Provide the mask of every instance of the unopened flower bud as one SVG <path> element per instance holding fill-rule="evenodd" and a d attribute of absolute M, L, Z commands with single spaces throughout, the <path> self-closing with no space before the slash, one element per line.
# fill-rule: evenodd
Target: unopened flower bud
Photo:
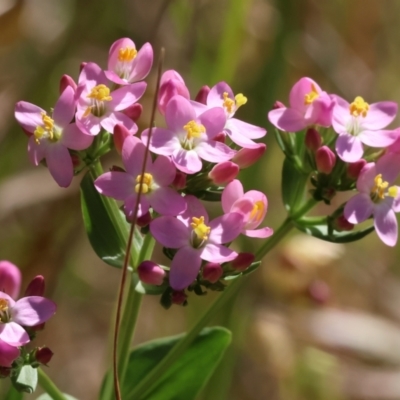
<path fill-rule="evenodd" d="M 161 285 L 163 282 L 166 274 L 164 270 L 157 264 L 151 261 L 147 260 L 141 263 L 137 268 L 139 279 L 143 282 L 147 284 L 154 285 Z"/>
<path fill-rule="evenodd" d="M 54 353 L 47 347 L 38 347 L 35 353 L 35 358 L 38 363 L 39 361 L 39 363 L 47 366 L 47 365 L 51 360 Z"/>
<path fill-rule="evenodd" d="M 334 152 L 326 146 L 321 146 L 317 151 L 315 155 L 316 164 L 317 166 L 317 170 L 322 173 L 329 174 L 331 173 L 335 165 L 336 161 L 336 156 Z"/>
<path fill-rule="evenodd" d="M 143 109 L 142 105 L 138 103 L 135 103 L 123 110 L 123 113 L 135 122 L 139 119 L 142 113 Z"/>
<path fill-rule="evenodd" d="M 139 227 L 145 227 L 149 225 L 152 219 L 150 212 L 146 212 L 145 214 L 137 218 L 136 223 Z"/>
<path fill-rule="evenodd" d="M 321 280 L 314 280 L 308 287 L 308 294 L 312 300 L 319 304 L 324 304 L 329 300 L 331 293 L 330 287 L 327 284 L 327 283 Z"/>
<path fill-rule="evenodd" d="M 173 304 L 180 305 L 186 305 L 187 301 L 186 303 L 187 296 L 184 291 L 173 291 L 171 295 L 171 300 Z"/>
<path fill-rule="evenodd" d="M 305 140 L 305 144 L 308 149 L 315 152 L 316 151 L 320 148 L 322 141 L 321 136 L 318 131 L 314 128 L 308 128 L 306 133 Z"/>
<path fill-rule="evenodd" d="M 80 166 L 81 162 L 81 161 L 79 156 L 75 154 L 70 154 L 73 166 L 75 168 L 79 166 Z"/>
<path fill-rule="evenodd" d="M 273 110 L 281 108 L 285 108 L 285 106 L 282 102 L 278 101 L 274 101 L 276 102 L 274 103 L 272 108 Z"/>
<path fill-rule="evenodd" d="M 356 162 L 348 164 L 347 171 L 347 173 L 348 177 L 357 180 L 360 173 L 363 168 L 367 163 L 367 161 L 363 159 L 361 159 Z"/>
<path fill-rule="evenodd" d="M 31 281 L 28 285 L 25 291 L 25 296 L 38 296 L 43 297 L 45 290 L 45 280 L 43 276 L 41 275 L 36 275 Z"/>
<path fill-rule="evenodd" d="M 11 372 L 11 368 L 7 368 L 7 367 L 0 366 L 0 378 L 6 378 L 10 376 Z"/>
<path fill-rule="evenodd" d="M 165 113 L 166 107 L 171 98 L 176 95 L 181 95 L 190 101 L 190 94 L 188 88 L 187 88 L 183 79 L 180 74 L 173 70 L 169 70 L 164 72 L 162 76 L 160 81 L 160 85 L 158 101 L 158 107 L 161 114 L 164 115 Z"/>
<path fill-rule="evenodd" d="M 21 273 L 18 267 L 12 263 L 4 260 L 5 261 L 0 261 L 0 290 L 7 294 L 14 299 L 16 299 L 19 293 L 21 284 Z"/>
<path fill-rule="evenodd" d="M 218 133 L 218 134 L 214 136 L 213 140 L 218 142 L 225 143 L 226 138 L 226 134 L 223 132 L 222 132 Z"/>
<path fill-rule="evenodd" d="M 195 102 L 196 101 L 205 105 L 207 104 L 207 98 L 208 94 L 210 91 L 210 87 L 206 85 L 200 89 L 195 98 Z"/>
<path fill-rule="evenodd" d="M 219 185 L 227 184 L 228 183 L 235 179 L 239 172 L 239 168 L 238 165 L 230 161 L 226 161 L 215 165 L 209 173 L 208 176 L 213 182 L 214 184 Z"/>
<path fill-rule="evenodd" d="M 246 168 L 252 165 L 265 153 L 266 149 L 266 144 L 262 143 L 258 143 L 256 148 L 243 148 L 236 153 L 232 160 L 234 162 L 238 165 L 241 169 Z"/>
<path fill-rule="evenodd" d="M 66 88 L 70 86 L 73 90 L 75 93 L 77 86 L 77 85 L 73 79 L 73 78 L 68 75 L 64 74 L 61 78 L 60 80 L 59 89 L 60 93 L 62 94 Z"/>
<path fill-rule="evenodd" d="M 121 167 L 116 165 L 112 165 L 109 170 L 111 172 L 126 172 L 124 168 Z"/>
<path fill-rule="evenodd" d="M 117 124 L 114 126 L 113 137 L 115 148 L 119 154 L 121 154 L 124 141 L 128 136 L 132 136 L 132 133 L 122 124 Z"/>
<path fill-rule="evenodd" d="M 251 253 L 245 252 L 241 252 L 243 253 L 239 253 L 237 257 L 231 262 L 232 267 L 237 271 L 243 271 L 247 269 L 254 261 L 255 259 L 255 255 Z"/>
<path fill-rule="evenodd" d="M 85 67 L 87 64 L 87 62 L 82 62 L 80 65 L 80 72 L 82 72 L 82 71 Z"/>
<path fill-rule="evenodd" d="M 335 230 L 339 232 L 344 231 L 349 231 L 353 230 L 354 226 L 355 225 L 351 223 L 345 218 L 346 217 L 342 214 L 333 221 L 333 226 Z"/>
<path fill-rule="evenodd" d="M 181 190 L 185 188 L 186 187 L 186 183 L 187 175 L 181 171 L 177 170 L 176 173 L 174 180 L 172 183 L 172 186 L 177 190 Z"/>
<path fill-rule="evenodd" d="M 223 273 L 223 269 L 219 263 L 215 263 L 209 262 L 203 268 L 203 278 L 208 281 L 212 283 L 214 283 L 218 281 L 221 277 Z"/>

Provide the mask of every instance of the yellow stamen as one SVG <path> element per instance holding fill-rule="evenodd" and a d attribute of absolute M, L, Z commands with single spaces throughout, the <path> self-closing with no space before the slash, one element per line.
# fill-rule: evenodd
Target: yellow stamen
<path fill-rule="evenodd" d="M 183 128 L 186 130 L 187 134 L 187 139 L 191 139 L 195 137 L 200 137 L 202 133 L 205 133 L 205 127 L 201 124 L 196 123 L 194 120 L 190 120 Z"/>
<path fill-rule="evenodd" d="M 118 60 L 121 62 L 129 62 L 133 60 L 137 55 L 137 51 L 135 48 L 131 47 L 128 47 L 124 48 L 120 48 L 119 51 L 118 56 Z"/>
<path fill-rule="evenodd" d="M 233 108 L 235 104 L 235 101 L 228 97 L 229 96 L 228 92 L 224 92 L 223 95 L 223 107 L 228 111 L 226 112 L 231 113 L 233 112 Z"/>
<path fill-rule="evenodd" d="M 9 310 L 8 309 L 9 304 L 7 299 L 1 298 L 0 299 L 0 312 L 5 311 Z"/>
<path fill-rule="evenodd" d="M 238 108 L 247 103 L 247 97 L 246 97 L 241 93 L 240 93 L 235 96 L 236 106 L 236 108 Z"/>
<path fill-rule="evenodd" d="M 92 110 L 92 108 L 90 105 L 85 111 L 83 115 L 84 118 L 88 117 Z"/>
<path fill-rule="evenodd" d="M 311 91 L 304 96 L 304 103 L 305 105 L 309 105 L 312 103 L 319 97 L 319 93 L 314 83 L 312 83 L 311 86 Z"/>
<path fill-rule="evenodd" d="M 44 112 L 41 112 L 42 118 L 42 119 L 44 126 L 37 126 L 34 132 L 35 140 L 36 144 L 40 144 L 40 139 L 42 139 L 47 133 L 49 140 L 54 140 L 55 136 L 54 135 L 54 120 L 50 117 Z"/>
<path fill-rule="evenodd" d="M 209 234 L 211 230 L 211 228 L 205 225 L 203 216 L 199 217 L 201 218 L 192 217 L 192 221 L 191 226 L 192 227 L 194 232 L 199 239 L 203 240 L 207 240 Z"/>
<path fill-rule="evenodd" d="M 262 218 L 264 211 L 264 203 L 261 201 L 256 201 L 250 214 L 250 218 L 249 219 L 253 221 L 254 220 L 258 222 L 260 222 Z"/>
<path fill-rule="evenodd" d="M 145 173 L 143 176 L 142 188 L 141 192 L 144 194 L 148 193 L 150 191 L 153 184 L 153 176 L 149 173 Z M 139 174 L 136 179 L 135 192 L 138 193 L 139 193 L 141 185 L 140 183 L 142 179 L 142 175 Z"/>
<path fill-rule="evenodd" d="M 101 84 L 94 87 L 91 92 L 87 97 L 90 98 L 100 101 L 110 101 L 113 99 L 110 95 L 110 89 L 106 86 L 103 84 Z M 85 113 L 85 115 L 87 111 L 86 109 Z"/>
<path fill-rule="evenodd" d="M 374 179 L 375 184 L 374 185 L 371 191 L 371 198 L 374 202 L 378 202 L 384 199 L 386 195 L 387 196 L 395 198 L 397 196 L 398 190 L 397 186 L 393 186 L 389 187 L 389 183 L 387 181 L 383 181 L 382 176 L 382 174 L 378 174 Z"/>
<path fill-rule="evenodd" d="M 369 103 L 365 102 L 363 98 L 359 96 L 357 96 L 354 101 L 350 104 L 349 108 L 350 114 L 354 116 L 355 117 L 361 116 L 366 117 L 367 114 L 369 109 Z"/>

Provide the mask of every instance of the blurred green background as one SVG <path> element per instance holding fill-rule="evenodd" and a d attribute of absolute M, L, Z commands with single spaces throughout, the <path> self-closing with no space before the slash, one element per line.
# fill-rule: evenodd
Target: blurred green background
<path fill-rule="evenodd" d="M 399 69 L 400 61 L 400 2 L 393 0 L 166 0 L 0 0 L 0 259 L 7 259 L 20 266 L 24 274 L 24 285 L 37 274 L 45 275 L 47 283 L 46 294 L 58 303 L 58 312 L 35 343 L 48 345 L 55 353 L 48 372 L 61 389 L 82 400 L 94 400 L 109 359 L 107 338 L 121 272 L 102 263 L 91 249 L 82 226 L 79 198 L 79 176 L 68 190 L 58 188 L 45 168 L 30 166 L 26 153 L 27 139 L 13 118 L 13 107 L 18 100 L 25 100 L 50 110 L 57 98 L 59 79 L 63 73 L 78 79 L 80 62 L 93 61 L 106 68 L 109 46 L 120 37 L 131 37 L 138 47 L 149 40 L 157 57 L 162 46 L 166 51 L 164 69 L 176 69 L 184 77 L 193 97 L 203 84 L 211 86 L 221 80 L 226 80 L 236 93 L 242 92 L 250 101 L 239 111 L 238 118 L 268 128 L 266 156 L 258 164 L 242 172 L 245 190 L 258 189 L 267 193 L 270 204 L 265 224 L 276 229 L 286 216 L 280 194 L 280 174 L 283 157 L 274 141 L 273 131 L 265 116 L 276 99 L 287 102 L 289 89 L 302 75 L 311 77 L 330 93 L 336 93 L 350 100 L 359 94 L 371 103 L 382 100 L 400 101 Z M 237 297 L 214 322 L 227 326 L 234 331 L 234 343 L 200 398 L 209 400 L 287 400 L 400 399 L 400 309 L 399 250 L 385 247 L 374 233 L 361 242 L 343 246 L 326 243 L 295 233 L 264 260 L 262 267 L 246 281 Z M 189 307 L 163 310 L 155 297 L 144 298 L 135 343 L 184 331 L 214 299 L 213 293 L 201 298 L 189 297 Z M 145 110 L 139 122 L 142 130 L 148 124 L 156 77 L 153 69 L 143 103 Z M 242 241 L 242 250 L 250 251 L 259 246 L 257 242 Z M 106 162 L 118 163 L 118 159 L 110 157 Z"/>

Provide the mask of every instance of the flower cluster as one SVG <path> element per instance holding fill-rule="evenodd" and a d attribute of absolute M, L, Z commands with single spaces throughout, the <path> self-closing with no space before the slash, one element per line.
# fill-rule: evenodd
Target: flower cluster
<path fill-rule="evenodd" d="M 359 192 L 333 214 L 331 229 L 342 230 L 352 230 L 354 224 L 358 224 L 372 217 L 377 234 L 384 243 L 393 247 L 397 241 L 398 231 L 395 213 L 400 211 L 400 194 L 398 186 L 392 185 L 400 172 L 399 148 L 400 144 L 400 129 L 386 129 L 396 116 L 398 108 L 396 102 L 386 101 L 369 104 L 359 95 L 350 103 L 335 94 L 329 94 L 321 89 L 318 84 L 309 78 L 302 78 L 291 88 L 288 108 L 278 101 L 268 115 L 270 122 L 281 131 L 280 136 L 282 143 L 286 141 L 285 132 L 298 132 L 306 130 L 303 138 L 305 150 L 297 167 L 305 173 L 311 173 L 311 181 L 315 189 L 312 192 L 315 199 L 329 203 L 337 191 L 355 190 Z M 288 157 L 294 159 L 294 153 L 283 145 L 284 151 L 288 152 Z"/>

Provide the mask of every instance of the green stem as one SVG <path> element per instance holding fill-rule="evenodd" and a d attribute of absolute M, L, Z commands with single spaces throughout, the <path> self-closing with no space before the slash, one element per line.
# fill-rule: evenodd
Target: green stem
<path fill-rule="evenodd" d="M 38 368 L 38 378 L 39 384 L 42 388 L 52 399 L 53 400 L 67 400 L 63 393 L 61 392 L 50 378 L 43 370 L 42 368 Z"/>

